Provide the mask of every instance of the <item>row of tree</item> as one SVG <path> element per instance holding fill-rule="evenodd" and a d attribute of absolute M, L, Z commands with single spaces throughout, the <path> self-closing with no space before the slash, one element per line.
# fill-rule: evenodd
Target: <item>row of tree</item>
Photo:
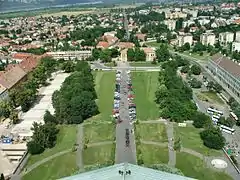
<path fill-rule="evenodd" d="M 159 72 L 159 87 L 157 91 L 156 92 L 156 101 L 159 105 L 161 110 L 161 116 L 164 118 L 168 118 L 172 121 L 179 122 L 183 122 L 183 121 L 192 119 L 192 117 L 194 113 L 197 109 L 196 105 L 192 102 L 192 90 L 187 84 L 182 81 L 181 77 L 177 75 L 177 71 L 178 67 L 186 65 L 188 62 L 178 57 L 174 59 L 175 60 L 165 62 L 162 66 L 163 70 Z"/>
<path fill-rule="evenodd" d="M 17 123 L 19 119 L 18 116 L 18 112 L 16 109 L 16 107 L 20 106 L 23 112 L 24 112 L 28 111 L 31 106 L 36 100 L 38 96 L 38 94 L 37 96 L 38 90 L 41 86 L 46 85 L 46 79 L 50 77 L 52 72 L 56 70 L 57 64 L 57 62 L 53 59 L 49 57 L 45 57 L 40 60 L 39 64 L 35 70 L 31 73 L 28 75 L 27 80 L 16 87 L 9 92 L 9 99 L 0 102 L 0 117 L 10 118 L 11 119 L 13 124 Z"/>
<path fill-rule="evenodd" d="M 66 78 L 60 90 L 54 92 L 52 99 L 56 117 L 57 117 L 58 123 L 73 124 L 77 124 L 81 123 L 86 119 L 94 115 L 98 114 L 98 108 L 95 101 L 97 97 L 94 87 L 94 80 L 91 71 L 90 67 L 87 62 L 78 61 L 74 68 L 74 72 L 70 76 Z"/>
<path fill-rule="evenodd" d="M 37 67 L 33 72 L 29 74 L 27 81 L 26 81 L 16 88 L 11 91 L 9 95 L 10 99 L 10 103 L 15 107 L 21 106 L 22 111 L 24 112 L 28 111 L 31 106 L 38 96 L 37 97 L 38 89 L 42 86 L 43 86 L 47 84 L 47 79 L 51 77 L 51 75 L 56 69 L 57 65 L 57 61 L 50 57 L 45 57 L 40 60 L 40 62 Z"/>

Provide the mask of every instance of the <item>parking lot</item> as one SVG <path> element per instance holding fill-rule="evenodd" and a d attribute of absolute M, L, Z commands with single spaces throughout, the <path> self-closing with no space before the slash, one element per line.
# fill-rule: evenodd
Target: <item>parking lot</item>
<path fill-rule="evenodd" d="M 130 71 L 124 70 L 118 70 L 116 74 L 116 86 L 114 96 L 113 118 L 117 125 L 116 126 L 116 163 L 129 162 L 133 164 L 136 164 L 136 150 L 134 134 L 133 127 L 133 123 L 136 119 L 136 107 L 133 101 L 134 97 L 132 89 L 132 85 L 130 75 Z"/>

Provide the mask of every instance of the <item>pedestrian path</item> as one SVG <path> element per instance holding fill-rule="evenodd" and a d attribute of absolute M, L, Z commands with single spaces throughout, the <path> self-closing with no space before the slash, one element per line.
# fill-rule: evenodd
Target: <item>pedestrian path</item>
<path fill-rule="evenodd" d="M 83 155 L 82 155 L 84 143 L 84 134 L 83 130 L 84 132 L 83 124 L 79 124 L 78 126 L 77 139 L 78 149 L 77 147 L 76 161 L 77 165 L 80 169 L 83 168 Z"/>
<path fill-rule="evenodd" d="M 171 167 L 175 167 L 176 161 L 176 151 L 175 153 L 173 146 L 174 148 L 174 140 L 173 142 L 174 134 L 173 123 L 170 122 L 166 124 L 166 128 L 168 140 L 168 146 L 169 156 L 169 160 L 168 165 L 173 166 Z"/>

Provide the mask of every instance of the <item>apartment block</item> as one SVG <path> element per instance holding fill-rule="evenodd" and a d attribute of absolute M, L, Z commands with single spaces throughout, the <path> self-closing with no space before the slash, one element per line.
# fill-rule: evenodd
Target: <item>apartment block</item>
<path fill-rule="evenodd" d="M 234 40 L 234 33 L 230 32 L 223 32 L 225 33 L 220 33 L 219 36 L 219 41 L 221 45 L 227 45 L 228 43 L 232 43 Z"/>
<path fill-rule="evenodd" d="M 48 52 L 47 55 L 54 57 L 52 58 L 59 60 L 57 59 L 72 60 L 77 58 L 79 60 L 83 60 L 91 56 L 92 54 L 92 52 L 90 51 L 60 51 L 56 52 Z"/>
<path fill-rule="evenodd" d="M 213 33 L 203 33 L 203 35 L 202 33 L 200 37 L 200 41 L 203 45 L 207 46 L 208 45 L 212 45 L 212 47 L 215 43 L 215 34 Z"/>
<path fill-rule="evenodd" d="M 240 42 L 240 31 L 237 31 L 235 35 L 235 40 L 236 42 Z"/>
<path fill-rule="evenodd" d="M 227 57 L 221 54 L 217 54 L 213 56 L 212 57 L 207 66 L 210 71 L 221 83 L 237 97 L 240 97 L 240 67 L 238 64 L 231 60 Z"/>
<path fill-rule="evenodd" d="M 170 30 L 174 30 L 176 27 L 176 20 L 165 20 L 164 23 L 168 28 Z"/>
<path fill-rule="evenodd" d="M 177 39 L 177 45 L 180 47 L 184 45 L 185 43 L 189 43 L 191 46 L 193 43 L 193 36 L 192 35 L 187 33 L 188 34 L 179 35 Z"/>
<path fill-rule="evenodd" d="M 232 45 L 232 52 L 236 52 L 234 51 L 240 52 L 240 42 L 233 42 Z"/>

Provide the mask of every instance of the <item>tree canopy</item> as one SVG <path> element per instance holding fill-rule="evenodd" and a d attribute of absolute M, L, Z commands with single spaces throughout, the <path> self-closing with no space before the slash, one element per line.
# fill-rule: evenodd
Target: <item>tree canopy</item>
<path fill-rule="evenodd" d="M 52 98 L 53 102 L 53 106 L 55 110 L 56 117 L 59 123 L 73 124 L 77 124 L 81 123 L 86 119 L 98 113 L 98 108 L 95 102 L 97 96 L 94 87 L 94 80 L 91 71 L 90 67 L 87 62 L 80 61 L 76 63 L 75 71 L 70 76 L 66 78 L 59 91 L 55 91 Z"/>
<path fill-rule="evenodd" d="M 192 101 L 192 91 L 190 87 L 185 83 L 182 80 L 177 74 L 177 68 L 179 64 L 177 60 L 171 60 L 173 61 L 169 61 L 164 64 L 164 70 L 162 70 L 159 74 L 159 87 L 157 91 L 156 92 L 156 102 L 159 104 L 160 108 L 161 115 L 162 117 L 172 119 L 170 120 L 178 122 L 182 122 L 185 120 L 190 120 L 196 110 L 196 106 Z"/>

